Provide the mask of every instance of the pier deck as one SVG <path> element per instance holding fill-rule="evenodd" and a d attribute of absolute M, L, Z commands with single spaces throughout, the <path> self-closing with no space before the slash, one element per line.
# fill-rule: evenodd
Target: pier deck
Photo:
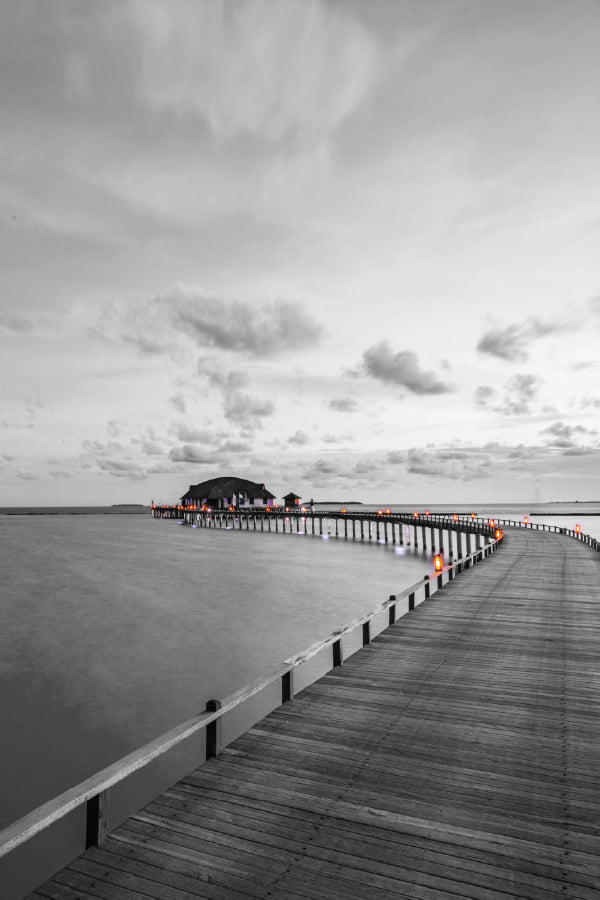
<path fill-rule="evenodd" d="M 413 900 L 532 898 L 539 900 L 600 897 L 600 556 L 581 543 L 560 535 L 508 529 L 501 551 L 443 588 L 335 670 L 299 694 L 122 825 L 98 848 L 91 848 L 29 896 L 37 898 L 127 900 L 197 898 L 345 898 L 405 898 Z"/>

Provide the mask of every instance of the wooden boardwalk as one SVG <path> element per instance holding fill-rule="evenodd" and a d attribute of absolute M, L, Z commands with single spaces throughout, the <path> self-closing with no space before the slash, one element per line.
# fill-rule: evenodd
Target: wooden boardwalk
<path fill-rule="evenodd" d="M 374 898 L 503 900 L 510 898 L 599 900 L 600 888 L 600 554 L 567 537 L 526 530 L 508 531 L 501 550 L 445 587 L 324 678 L 302 692 L 118 828 L 100 848 L 92 848 L 31 894 L 31 898 L 128 900 L 198 898 L 320 898 L 326 900 Z"/>

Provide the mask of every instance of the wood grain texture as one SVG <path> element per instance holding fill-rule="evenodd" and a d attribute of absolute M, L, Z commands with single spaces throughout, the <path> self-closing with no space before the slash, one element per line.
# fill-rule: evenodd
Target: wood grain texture
<path fill-rule="evenodd" d="M 51 900 L 89 898 L 178 900 L 182 898 L 341 898 L 506 900 L 510 898 L 598 900 L 600 885 L 600 555 L 581 542 L 556 534 L 508 528 L 502 549 L 452 581 L 315 684 L 307 688 L 119 827 L 100 848 L 92 848 L 30 895 Z"/>

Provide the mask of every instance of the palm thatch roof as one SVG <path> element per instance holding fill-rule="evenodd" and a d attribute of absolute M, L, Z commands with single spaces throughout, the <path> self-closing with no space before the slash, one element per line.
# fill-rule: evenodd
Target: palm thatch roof
<path fill-rule="evenodd" d="M 264 484 L 233 476 L 221 476 L 190 486 L 187 492 L 181 499 L 182 501 L 191 500 L 211 501 L 226 498 L 232 498 L 234 494 L 238 496 L 242 494 L 247 496 L 249 500 L 261 499 L 265 501 L 276 497 L 266 489 Z"/>

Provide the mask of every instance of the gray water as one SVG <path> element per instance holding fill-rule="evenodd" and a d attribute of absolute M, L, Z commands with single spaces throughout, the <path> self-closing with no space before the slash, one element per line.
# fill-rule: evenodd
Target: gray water
<path fill-rule="evenodd" d="M 154 520 L 147 516 L 0 516 L 0 540 L 3 548 L 2 627 L 0 634 L 0 713 L 2 724 L 0 751 L 0 828 L 204 708 L 208 698 L 221 698 L 274 668 L 281 660 L 301 650 L 418 580 L 431 568 L 430 558 L 419 550 L 315 536 L 180 527 L 175 521 Z"/>

